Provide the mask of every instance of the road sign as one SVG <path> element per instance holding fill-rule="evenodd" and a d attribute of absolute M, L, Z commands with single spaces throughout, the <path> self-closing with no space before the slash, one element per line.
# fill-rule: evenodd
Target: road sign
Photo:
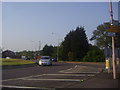
<path fill-rule="evenodd" d="M 112 49 L 108 47 L 106 47 L 105 46 L 104 51 L 105 58 L 111 58 L 112 56 Z"/>
<path fill-rule="evenodd" d="M 111 25 L 109 29 L 106 31 L 111 32 L 120 33 L 120 26 Z"/>
<path fill-rule="evenodd" d="M 114 32 L 108 32 L 107 35 L 113 37 L 117 36 L 116 35 L 116 33 Z"/>

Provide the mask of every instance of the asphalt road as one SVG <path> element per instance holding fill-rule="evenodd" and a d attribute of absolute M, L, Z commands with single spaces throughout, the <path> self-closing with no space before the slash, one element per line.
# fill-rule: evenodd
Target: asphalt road
<path fill-rule="evenodd" d="M 49 89 L 72 88 L 82 88 L 82 83 L 88 80 L 89 79 L 94 77 L 100 73 L 100 72 L 104 67 L 104 65 L 96 64 L 87 64 L 73 63 L 55 62 L 54 62 L 52 66 L 40 66 L 36 64 L 37 65 L 29 66 L 15 66 L 9 69 L 10 68 L 3 68 L 2 73 L 2 87 L 5 88 L 17 88 L 22 89 L 20 88 L 29 89 Z"/>

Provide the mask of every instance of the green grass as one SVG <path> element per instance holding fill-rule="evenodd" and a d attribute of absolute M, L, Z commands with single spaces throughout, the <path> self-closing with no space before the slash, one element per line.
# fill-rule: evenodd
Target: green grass
<path fill-rule="evenodd" d="M 31 61 L 19 59 L 10 59 L 0 58 L 0 66 L 3 65 L 1 66 L 8 65 L 18 65 L 29 64 L 33 64 L 36 63 Z"/>

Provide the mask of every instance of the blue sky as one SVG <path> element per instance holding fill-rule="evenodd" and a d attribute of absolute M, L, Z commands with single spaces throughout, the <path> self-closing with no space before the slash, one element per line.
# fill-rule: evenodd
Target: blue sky
<path fill-rule="evenodd" d="M 41 49 L 46 44 L 51 45 L 49 44 L 55 45 L 64 40 L 64 38 L 69 31 L 74 29 L 78 26 L 84 26 L 85 28 L 88 39 L 92 36 L 92 32 L 96 29 L 97 26 L 105 22 L 109 22 L 109 3 L 107 2 L 59 2 L 17 2 L 6 2 L 2 3 L 2 45 L 4 48 L 5 49 L 9 49 L 14 51 L 31 50 L 38 50 L 39 41 L 41 41 Z M 118 19 L 118 7 L 117 2 L 114 2 L 113 5 L 114 19 Z"/>

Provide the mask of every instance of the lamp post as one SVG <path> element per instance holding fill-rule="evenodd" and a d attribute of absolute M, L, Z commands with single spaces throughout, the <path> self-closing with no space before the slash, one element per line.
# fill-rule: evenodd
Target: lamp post
<path fill-rule="evenodd" d="M 53 33 L 52 31 L 52 36 L 54 34 L 58 35 L 58 39 L 57 48 L 57 62 L 59 58 L 59 34 L 57 33 Z"/>
<path fill-rule="evenodd" d="M 38 42 L 32 41 L 34 44 L 34 49 L 33 47 L 34 51 L 37 51 L 37 43 Z"/>
<path fill-rule="evenodd" d="M 31 41 L 34 43 L 34 49 L 33 47 L 34 51 L 34 59 L 36 59 L 36 51 L 37 43 L 35 41 Z"/>
<path fill-rule="evenodd" d="M 39 41 L 39 56 L 41 53 L 40 54 L 41 45 L 41 41 Z"/>

